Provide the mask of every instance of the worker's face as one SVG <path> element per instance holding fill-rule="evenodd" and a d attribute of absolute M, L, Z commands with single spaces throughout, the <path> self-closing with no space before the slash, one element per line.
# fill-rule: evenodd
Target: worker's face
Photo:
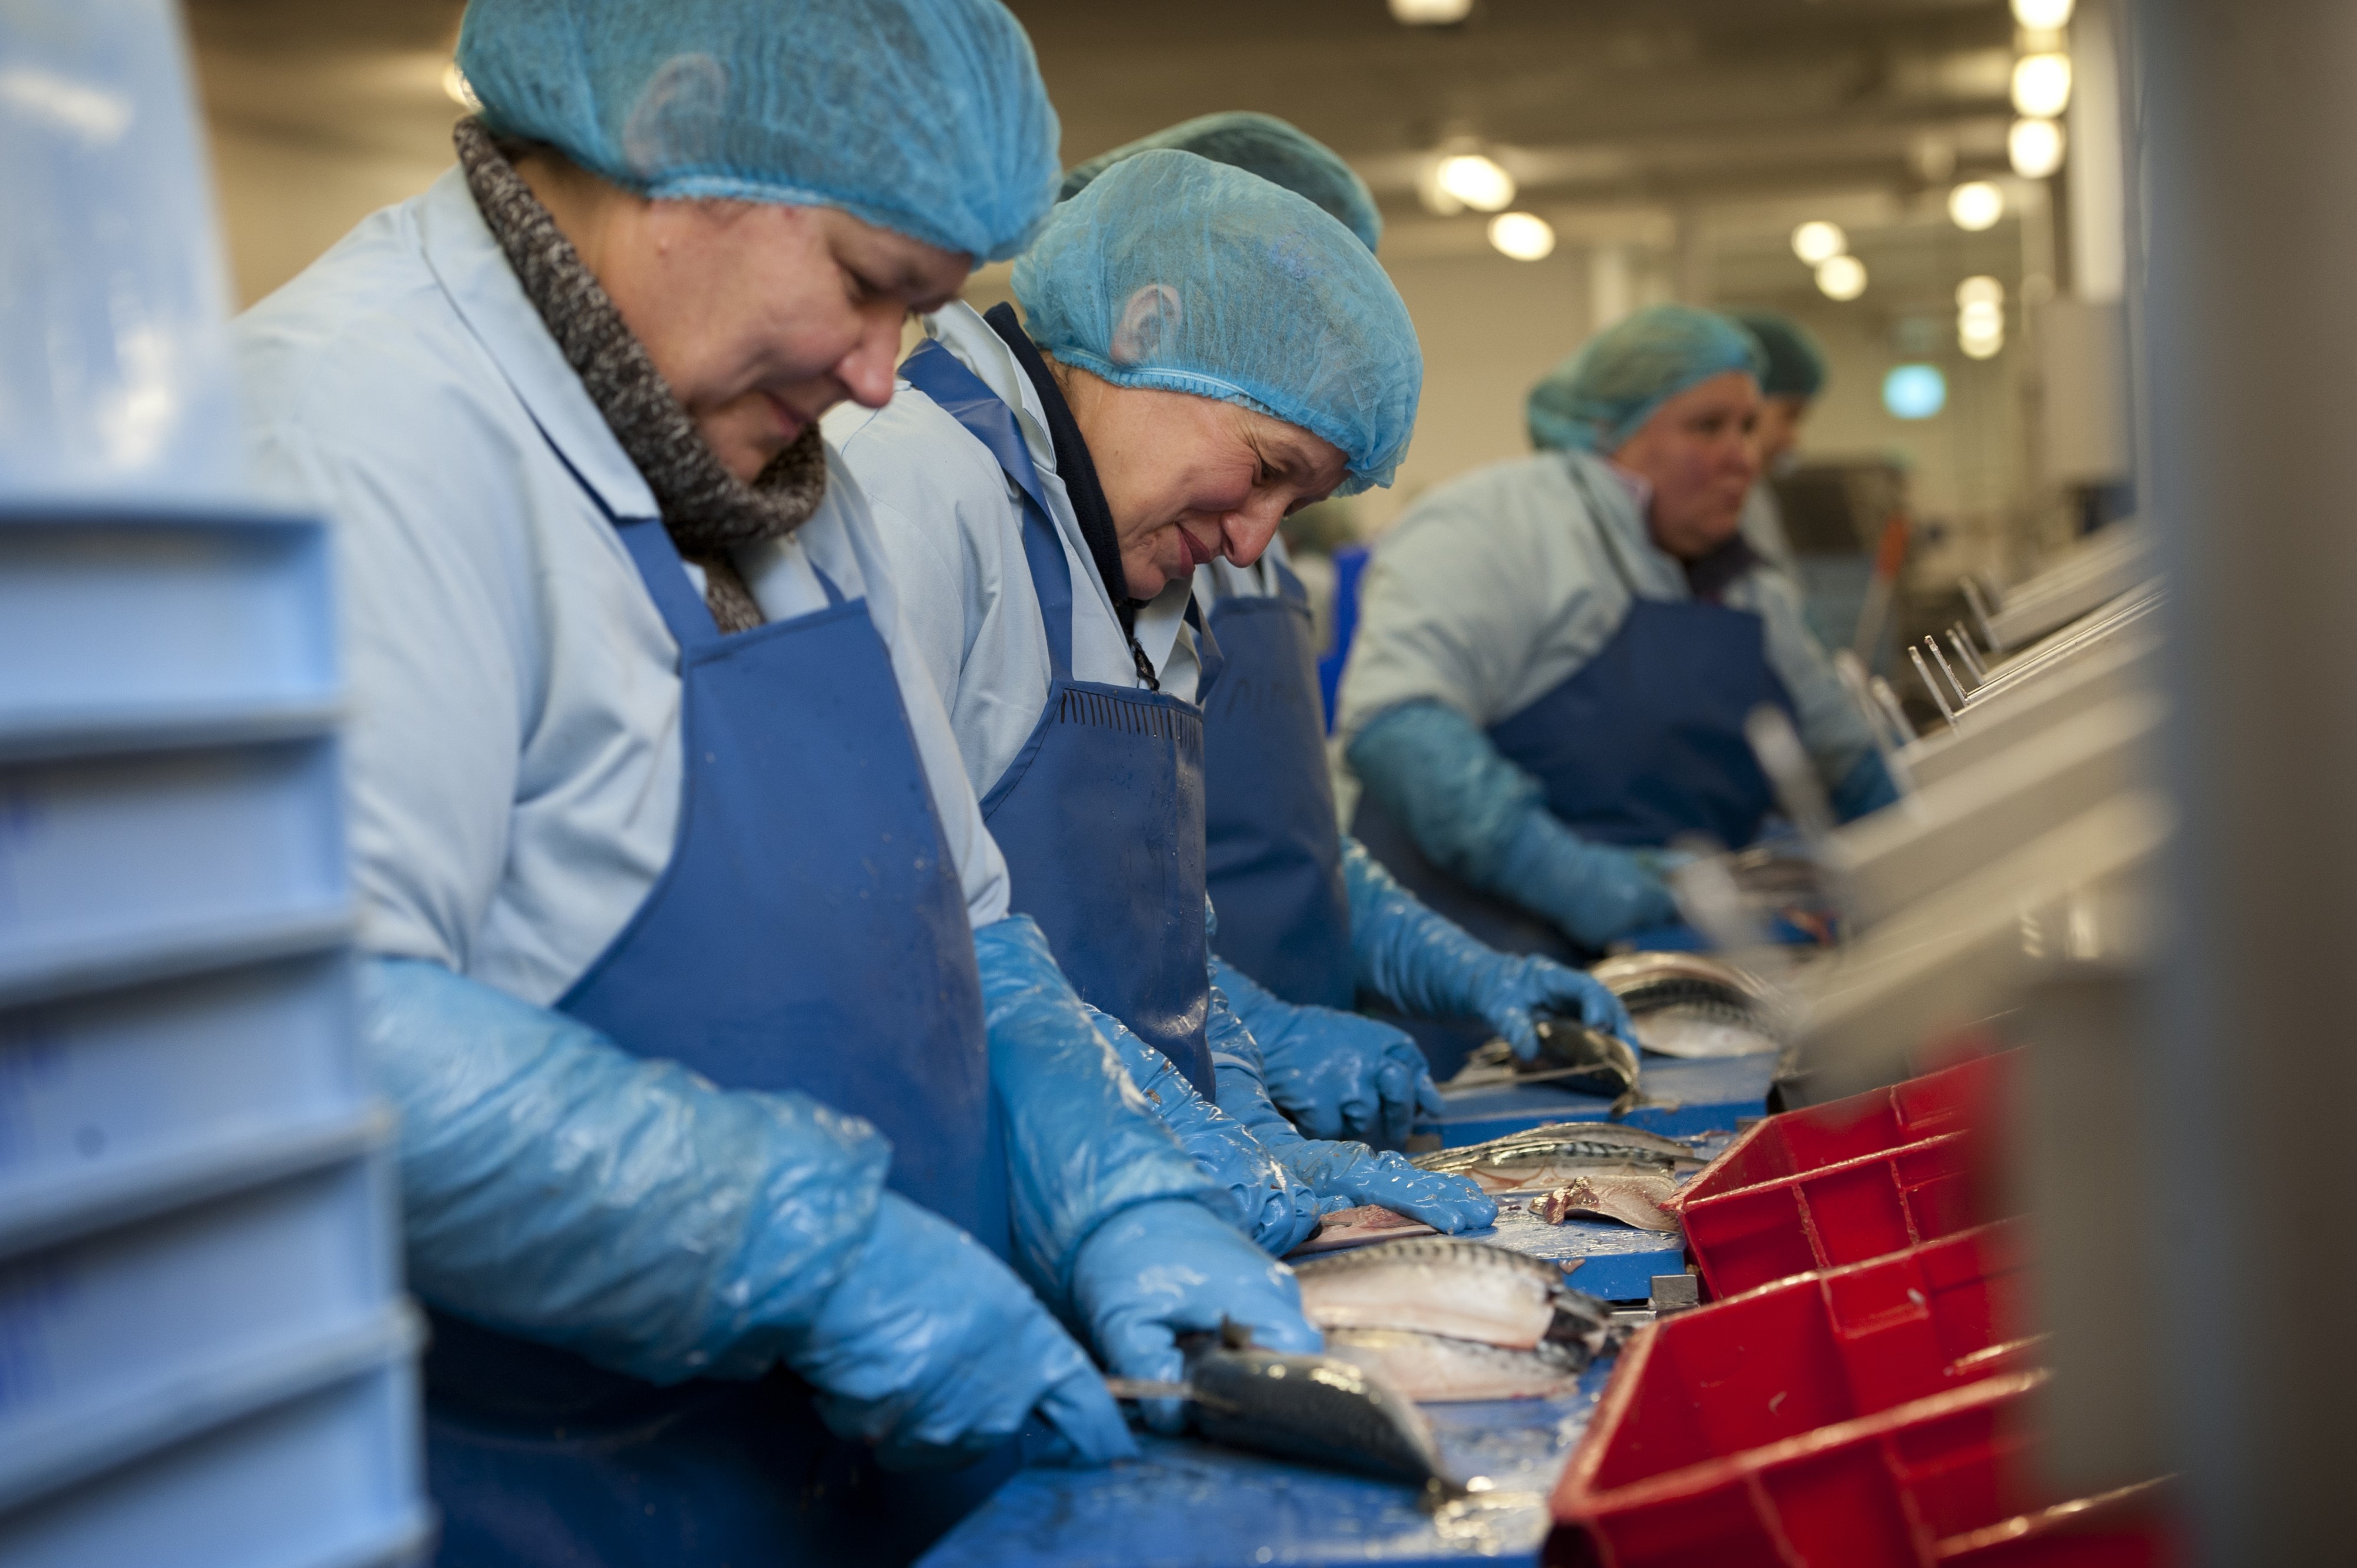
<path fill-rule="evenodd" d="M 890 396 L 903 324 L 909 311 L 937 309 L 964 285 L 972 260 L 830 209 L 752 203 L 684 200 L 622 203 L 591 263 L 596 274 L 725 468 L 748 482 L 829 408 L 847 399 L 879 408 Z"/>
<path fill-rule="evenodd" d="M 1781 394 L 1763 397 L 1754 437 L 1754 446 L 1760 472 L 1772 474 L 1780 471 L 1780 462 L 1797 447 L 1803 424 L 1810 409 L 1810 399 L 1797 395 Z"/>
<path fill-rule="evenodd" d="M 1260 558 L 1286 514 L 1330 494 L 1347 475 L 1347 457 L 1330 443 L 1286 422 L 1219 400 L 1161 390 L 1116 386 L 1079 370 L 1064 371 L 1066 395 L 1095 467 L 1114 522 L 1128 596 L 1144 600 L 1219 556 L 1245 566 Z"/>
<path fill-rule="evenodd" d="M 1653 493 L 1647 522 L 1655 543 L 1679 559 L 1698 559 L 1721 546 L 1736 533 L 1745 499 L 1760 470 L 1753 441 L 1761 402 L 1753 378 L 1741 371 L 1728 371 L 1697 383 L 1666 401 L 1610 459 L 1650 482 Z"/>

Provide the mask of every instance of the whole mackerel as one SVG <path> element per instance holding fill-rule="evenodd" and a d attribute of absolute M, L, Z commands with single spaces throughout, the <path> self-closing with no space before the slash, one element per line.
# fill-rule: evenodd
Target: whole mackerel
<path fill-rule="evenodd" d="M 1706 1162 L 1686 1144 L 1625 1124 L 1602 1122 L 1552 1122 L 1480 1144 L 1414 1155 L 1413 1163 L 1424 1170 L 1472 1176 L 1488 1190 L 1512 1190 L 1527 1187 L 1559 1185 L 1581 1168 L 1640 1167 L 1673 1172 L 1698 1167 Z"/>
<path fill-rule="evenodd" d="M 1305 1315 L 1322 1330 L 1391 1329 L 1441 1336 L 1514 1350 L 1530 1350 L 1547 1341 L 1577 1348 L 1581 1361 L 1603 1346 L 1609 1318 L 1602 1303 L 1567 1286 L 1561 1264 L 1481 1242 L 1433 1236 L 1400 1240 L 1313 1259 L 1295 1265 Z"/>

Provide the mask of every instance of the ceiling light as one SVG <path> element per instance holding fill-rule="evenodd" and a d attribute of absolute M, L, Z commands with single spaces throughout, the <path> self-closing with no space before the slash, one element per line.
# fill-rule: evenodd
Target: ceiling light
<path fill-rule="evenodd" d="M 1805 263 L 1813 267 L 1847 251 L 1847 238 L 1840 227 L 1829 221 L 1811 220 L 1800 224 L 1792 231 L 1791 242 L 1794 254 Z"/>
<path fill-rule="evenodd" d="M 2008 133 L 2007 145 L 2009 159 L 2014 172 L 2025 178 L 2044 178 L 2058 171 L 2064 158 L 2064 139 L 2061 126 L 2053 121 L 2037 118 L 2026 118 L 2016 121 Z"/>
<path fill-rule="evenodd" d="M 455 59 L 446 65 L 441 77 L 441 87 L 447 97 L 472 113 L 479 112 L 482 105 Z"/>
<path fill-rule="evenodd" d="M 2071 61 L 2067 53 L 2029 54 L 2017 62 L 2011 79 L 2012 102 L 2017 112 L 2023 116 L 2050 118 L 2061 115 L 2069 103 L 2072 80 Z"/>
<path fill-rule="evenodd" d="M 1815 281 L 1822 293 L 1835 301 L 1849 301 L 1858 297 L 1867 287 L 1867 272 L 1863 263 L 1855 256 L 1844 254 L 1831 257 L 1819 263 L 1815 270 Z"/>
<path fill-rule="evenodd" d="M 1981 231 L 1992 228 L 2004 216 L 2005 201 L 2003 192 L 1993 183 L 1983 179 L 1959 184 L 1951 192 L 1948 202 L 1948 212 L 1953 221 L 1960 228 L 1969 231 Z"/>
<path fill-rule="evenodd" d="M 1976 360 L 1985 360 L 1995 357 L 2004 347 L 2004 335 L 2001 328 L 1986 334 L 1967 334 L 1960 327 L 1959 346 L 1964 356 Z"/>
<path fill-rule="evenodd" d="M 1464 20 L 1471 11 L 1473 0 L 1390 0 L 1390 12 L 1395 21 L 1411 26 L 1434 26 L 1453 24 Z"/>
<path fill-rule="evenodd" d="M 1443 156 L 1437 166 L 1436 182 L 1440 189 L 1463 205 L 1482 211 L 1499 211 L 1512 203 L 1517 188 L 1512 176 L 1492 159 L 1481 154 L 1458 154 Z"/>
<path fill-rule="evenodd" d="M 1882 400 L 1887 411 L 1901 420 L 1919 420 L 1932 417 L 1943 410 L 1948 393 L 1944 376 L 1935 365 L 1916 363 L 1896 366 L 1887 374 L 1882 388 Z"/>
<path fill-rule="evenodd" d="M 2058 29 L 2067 25 L 2073 11 L 2073 0 L 2012 0 L 2011 9 L 2016 21 L 2022 27 L 2034 29 Z"/>
<path fill-rule="evenodd" d="M 1967 278 L 1959 284 L 1955 292 L 1955 301 L 1960 310 L 1978 306 L 2001 306 L 2005 297 L 2005 290 L 2001 282 L 1994 276 L 1982 274 Z"/>
<path fill-rule="evenodd" d="M 1552 253 L 1555 244 L 1555 231 L 1545 220 L 1531 213 L 1513 211 L 1501 214 L 1491 220 L 1488 226 L 1488 237 L 1493 247 L 1509 258 L 1534 263 Z"/>

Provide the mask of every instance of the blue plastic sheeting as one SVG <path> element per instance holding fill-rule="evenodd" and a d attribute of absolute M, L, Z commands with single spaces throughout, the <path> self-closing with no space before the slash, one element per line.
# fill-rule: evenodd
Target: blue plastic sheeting
<path fill-rule="evenodd" d="M 1772 1053 L 1743 1058 L 1684 1060 L 1647 1055 L 1641 1058 L 1641 1090 L 1652 1103 L 1635 1108 L 1623 1119 L 1627 1124 L 1670 1135 L 1688 1136 L 1736 1132 L 1738 1119 L 1762 1116 L 1776 1061 Z M 1608 1118 L 1611 1101 L 1543 1084 L 1509 1085 L 1444 1094 L 1448 1108 L 1440 1117 L 1419 1125 L 1419 1133 L 1438 1133 L 1445 1147 L 1465 1146 L 1555 1121 L 1600 1121 Z"/>
<path fill-rule="evenodd" d="M 1478 1562 L 1535 1565 L 1550 1526 L 1546 1499 L 1589 1420 L 1609 1374 L 1609 1362 L 1591 1369 L 1574 1395 L 1559 1400 L 1426 1406 L 1446 1466 L 1460 1481 L 1487 1477 L 1492 1487 L 1428 1516 L 1410 1488 L 1182 1440 L 1146 1439 L 1142 1460 L 1096 1471 L 1035 1469 L 1022 1471 L 921 1561 L 921 1568 L 1248 1568 L 1254 1564 L 1384 1563 L 1394 1567 Z"/>

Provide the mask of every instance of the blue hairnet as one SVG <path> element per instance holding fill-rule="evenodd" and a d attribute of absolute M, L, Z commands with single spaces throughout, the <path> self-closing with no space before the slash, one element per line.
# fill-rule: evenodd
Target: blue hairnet
<path fill-rule="evenodd" d="M 1828 375 L 1827 359 L 1821 344 L 1808 328 L 1782 312 L 1755 308 L 1736 308 L 1724 313 L 1751 334 L 1765 354 L 1766 368 L 1760 381 L 1763 395 L 1813 399 L 1821 393 Z"/>
<path fill-rule="evenodd" d="M 996 260 L 1019 251 L 1055 197 L 1060 132 L 1026 34 L 998 0 L 470 0 L 462 26 L 457 59 L 494 133 L 548 144 L 611 182 L 652 198 L 718 198 L 831 208 L 949 251 Z"/>
<path fill-rule="evenodd" d="M 1303 428 L 1339 447 L 1350 466 L 1339 495 L 1389 483 L 1412 434 L 1422 379 L 1422 358 L 1406 308 L 1380 264 L 1351 231 L 1308 199 L 1260 177 L 1187 153 L 1157 148 L 1120 161 L 1054 211 L 1038 242 L 1017 261 L 1012 282 L 1030 335 L 1049 355 L 1118 385 L 1171 390 L 1237 403 Z"/>
<path fill-rule="evenodd" d="M 1380 213 L 1365 181 L 1329 148 L 1282 119 L 1264 113 L 1240 111 L 1202 115 L 1115 148 L 1072 167 L 1064 176 L 1060 200 L 1075 196 L 1112 165 L 1149 149 L 1165 148 L 1187 152 L 1252 173 L 1307 198 L 1350 228 L 1372 252 L 1377 248 L 1383 230 Z"/>
<path fill-rule="evenodd" d="M 1766 358 L 1747 330 L 1713 311 L 1665 303 L 1637 311 L 1600 333 L 1551 371 L 1532 390 L 1527 402 L 1528 426 L 1534 445 L 1543 449 L 1588 450 L 1609 455 L 1627 441 L 1664 401 L 1702 381 L 1731 371 L 1760 377 Z"/>

